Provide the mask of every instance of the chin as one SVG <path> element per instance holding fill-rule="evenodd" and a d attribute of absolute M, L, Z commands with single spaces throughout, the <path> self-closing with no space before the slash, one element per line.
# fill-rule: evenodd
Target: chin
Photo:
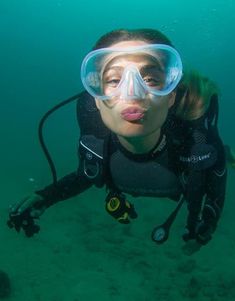
<path fill-rule="evenodd" d="M 143 137 L 148 135 L 150 133 L 141 125 L 133 125 L 126 127 L 120 130 L 117 134 L 124 137 L 128 138 Z"/>

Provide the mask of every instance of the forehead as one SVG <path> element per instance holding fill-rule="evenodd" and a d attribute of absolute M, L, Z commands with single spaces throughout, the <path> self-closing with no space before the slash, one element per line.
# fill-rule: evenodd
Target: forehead
<path fill-rule="evenodd" d="M 145 60 L 144 56 L 139 54 L 120 54 L 122 55 L 113 54 L 115 55 L 107 56 L 106 61 L 106 67 L 109 67 L 116 64 L 125 65 L 125 63 L 132 62 L 133 62 L 137 63 L 141 61 L 143 64 L 143 60 Z M 140 46 L 148 45 L 146 42 L 138 40 L 135 40 L 131 41 L 123 41 L 116 43 L 113 44 L 109 47 L 107 48 L 117 48 L 122 49 L 122 47 L 124 52 L 126 48 Z"/>
<path fill-rule="evenodd" d="M 105 66 L 105 69 L 108 69 L 113 68 L 117 66 L 121 67 L 125 67 L 125 66 L 130 64 L 130 63 L 134 64 L 133 63 L 138 67 L 141 67 L 147 65 L 159 65 L 159 63 L 156 59 L 156 58 L 151 55 L 141 54 L 121 54 L 123 55 L 118 55 L 108 60 Z"/>
<path fill-rule="evenodd" d="M 114 48 L 112 47 L 122 48 L 138 46 L 147 45 L 149 44 L 145 42 L 140 40 L 133 40 L 131 41 L 123 41 L 116 43 L 113 44 L 109 47 L 107 48 Z"/>
<path fill-rule="evenodd" d="M 109 45 L 111 46 L 106 48 L 111 50 L 111 52 L 103 57 L 96 66 L 99 66 L 101 72 L 105 72 L 116 67 L 124 67 L 130 64 L 135 64 L 138 68 L 142 68 L 144 66 L 154 66 L 158 68 L 162 69 L 162 60 L 163 58 L 161 52 L 156 51 L 152 49 L 148 49 L 148 46 L 153 44 L 143 41 L 139 40 L 134 40 L 130 41 L 123 41 Z M 140 46 L 147 46 L 138 50 L 134 48 Z M 129 49 L 133 47 L 133 52 Z M 114 50 L 112 53 L 112 48 Z"/>

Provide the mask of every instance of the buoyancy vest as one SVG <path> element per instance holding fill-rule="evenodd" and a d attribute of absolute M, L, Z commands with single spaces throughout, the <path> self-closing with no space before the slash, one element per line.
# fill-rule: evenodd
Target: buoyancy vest
<path fill-rule="evenodd" d="M 175 117 L 174 113 L 170 111 L 169 115 L 163 127 L 164 136 L 167 141 L 158 156 L 151 160 L 142 160 L 130 157 L 117 147 L 114 152 L 110 146 L 112 139 L 112 133 L 104 124 L 96 107 L 94 98 L 86 92 L 81 93 L 77 103 L 77 113 L 80 130 L 79 155 L 85 176 L 89 178 L 95 185 L 99 187 L 105 184 L 113 189 L 126 192 L 136 196 L 140 195 L 166 197 L 177 199 L 182 192 L 182 181 L 180 181 L 179 173 L 184 173 L 189 174 L 194 171 L 202 171 L 213 165 L 217 157 L 216 150 L 210 136 L 212 132 L 216 135 L 217 128 L 216 127 L 218 115 L 217 111 L 217 97 L 213 97 L 209 108 L 203 116 L 195 121 L 185 121 Z"/>

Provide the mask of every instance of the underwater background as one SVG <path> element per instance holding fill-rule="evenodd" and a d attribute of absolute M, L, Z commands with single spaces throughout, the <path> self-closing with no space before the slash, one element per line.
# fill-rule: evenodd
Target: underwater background
<path fill-rule="evenodd" d="M 7 300 L 56 301 L 88 301 L 92 300 L 137 301 L 162 301 L 189 300 L 212 301 L 235 300 L 235 228 L 234 209 L 235 189 L 234 185 L 235 171 L 229 167 L 226 203 L 219 227 L 212 241 L 198 252 L 188 256 L 182 250 L 183 242 L 181 238 L 186 219 L 186 208 L 182 209 L 173 225 L 169 239 L 164 245 L 158 246 L 151 241 L 151 230 L 164 221 L 176 204 L 163 199 L 145 198 L 131 198 L 140 217 L 129 225 L 121 225 L 110 218 L 104 209 L 105 189 L 92 188 L 79 196 L 53 206 L 40 219 L 41 232 L 30 239 L 7 228 L 6 223 L 9 205 L 51 182 L 51 174 L 39 144 L 37 134 L 38 123 L 43 114 L 54 105 L 82 90 L 79 71 L 82 59 L 101 35 L 113 29 L 122 28 L 157 28 L 169 37 L 181 55 L 185 65 L 195 68 L 216 82 L 221 87 L 219 129 L 224 142 L 235 148 L 234 126 L 235 100 L 234 94 L 235 46 L 234 36 L 235 28 L 235 2 L 231 0 L 185 0 L 159 1 L 89 0 L 0 0 L 0 7 L 0 134 L 1 138 L 0 165 L 1 200 L 0 205 L 0 269 L 8 274 L 11 281 L 11 293 Z M 46 142 L 56 164 L 59 177 L 76 170 L 77 164 L 77 143 L 79 135 L 76 119 L 75 104 L 71 104 L 56 112 L 48 121 L 45 128 Z M 0 276 L 0 291 L 3 289 Z"/>

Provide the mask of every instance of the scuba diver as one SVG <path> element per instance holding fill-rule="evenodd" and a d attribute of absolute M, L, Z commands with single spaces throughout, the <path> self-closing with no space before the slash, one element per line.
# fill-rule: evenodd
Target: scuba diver
<path fill-rule="evenodd" d="M 77 100 L 77 113 L 81 135 L 79 142 L 79 165 L 77 170 L 58 180 L 53 162 L 43 140 L 41 131 L 44 121 L 56 108 L 48 112 L 41 121 L 39 128 L 40 140 L 52 171 L 53 183 L 11 206 L 9 215 L 8 226 L 19 232 L 22 228 L 28 237 L 39 231 L 39 227 L 35 222 L 47 208 L 59 202 L 75 196 L 95 185 L 100 188 L 105 186 L 108 190 L 105 205 L 106 211 L 120 223 L 126 224 L 138 216 L 134 207 L 128 200 L 127 195 L 167 198 L 177 202 L 176 207 L 164 224 L 153 229 L 152 238 L 155 243 L 162 243 L 168 239 L 170 227 L 183 203 L 187 204 L 188 212 L 183 240 L 187 242 L 192 240 L 203 246 L 210 241 L 219 221 L 224 204 L 226 185 L 226 169 L 225 150 L 217 129 L 218 113 L 218 89 L 212 81 L 195 72 L 183 72 L 181 57 L 168 38 L 158 30 L 150 29 L 138 29 L 132 30 L 123 29 L 112 31 L 101 37 L 83 60 L 81 68 L 81 78 L 85 91 L 63 102 L 59 107 L 71 101 Z"/>

